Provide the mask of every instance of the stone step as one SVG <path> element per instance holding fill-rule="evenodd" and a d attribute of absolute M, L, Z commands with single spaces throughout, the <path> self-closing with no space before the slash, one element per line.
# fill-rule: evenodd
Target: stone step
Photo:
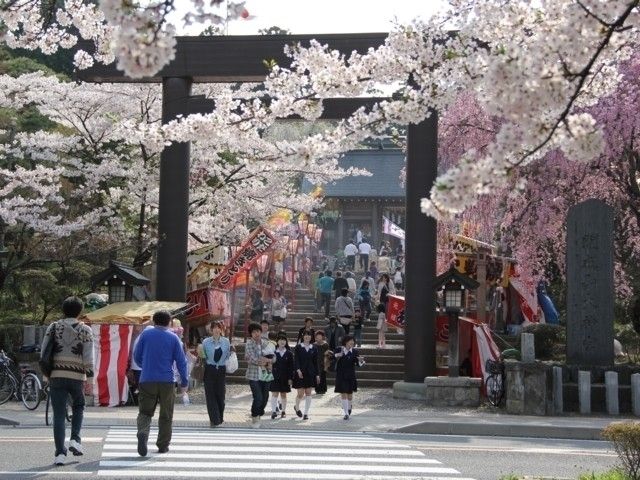
<path fill-rule="evenodd" d="M 374 371 L 368 370 L 368 364 L 357 371 L 357 377 L 359 381 L 361 379 L 374 380 L 378 379 L 396 381 L 402 380 L 404 374 L 403 370 L 397 371 Z M 232 375 L 227 375 L 226 378 L 244 379 L 246 370 L 244 368 L 240 368 Z M 335 379 L 335 372 L 327 372 L 327 378 L 331 379 Z"/>
<path fill-rule="evenodd" d="M 358 387 L 363 388 L 363 387 L 372 388 L 392 388 L 394 383 L 398 380 L 388 379 L 362 379 L 358 378 Z M 227 376 L 227 381 L 232 384 L 246 384 L 248 383 L 247 379 L 243 377 Z M 333 393 L 334 385 L 330 380 L 329 382 L 329 388 L 328 393 Z M 249 388 L 247 384 L 247 386 L 247 390 Z"/>

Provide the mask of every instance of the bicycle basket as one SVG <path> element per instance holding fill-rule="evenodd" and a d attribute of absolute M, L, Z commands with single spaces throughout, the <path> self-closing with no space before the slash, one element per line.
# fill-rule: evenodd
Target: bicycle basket
<path fill-rule="evenodd" d="M 496 361 L 492 359 L 487 359 L 485 365 L 485 369 L 487 373 L 492 374 L 502 374 L 504 371 L 504 363 L 502 362 Z"/>

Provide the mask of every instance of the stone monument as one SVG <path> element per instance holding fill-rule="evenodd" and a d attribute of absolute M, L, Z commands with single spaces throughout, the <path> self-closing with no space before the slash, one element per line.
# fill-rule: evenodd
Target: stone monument
<path fill-rule="evenodd" d="M 567 365 L 606 366 L 613 365 L 613 324 L 614 310 L 613 255 L 613 210 L 602 201 L 595 199 L 590 199 L 572 207 L 567 216 L 566 265 L 567 277 Z"/>

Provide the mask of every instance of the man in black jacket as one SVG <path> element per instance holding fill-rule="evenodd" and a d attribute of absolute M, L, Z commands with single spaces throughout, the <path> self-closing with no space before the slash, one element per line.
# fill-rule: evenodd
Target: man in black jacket
<path fill-rule="evenodd" d="M 335 293 L 334 297 L 334 301 L 341 296 L 341 293 L 344 288 L 349 289 L 347 279 L 342 276 L 342 272 L 337 271 L 335 281 L 334 279 L 333 289 Z"/>

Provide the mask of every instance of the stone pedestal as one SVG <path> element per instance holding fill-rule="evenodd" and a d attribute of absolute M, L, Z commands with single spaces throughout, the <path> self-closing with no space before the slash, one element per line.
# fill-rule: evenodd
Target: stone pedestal
<path fill-rule="evenodd" d="M 542 415 L 550 414 L 553 409 L 553 403 L 552 392 L 553 386 L 551 374 L 547 375 L 547 370 L 551 369 L 540 362 L 526 364 L 521 362 L 507 360 L 505 364 L 506 382 L 506 409 L 508 414 Z"/>
<path fill-rule="evenodd" d="M 453 406 L 476 407 L 480 405 L 480 394 L 481 378 L 459 377 L 426 377 L 424 381 L 426 388 L 426 402 L 428 406 L 452 407 Z"/>
<path fill-rule="evenodd" d="M 426 387 L 424 383 L 416 383 L 412 382 L 398 381 L 393 384 L 393 398 L 398 398 L 414 400 L 418 400 L 422 401 L 425 397 Z"/>

